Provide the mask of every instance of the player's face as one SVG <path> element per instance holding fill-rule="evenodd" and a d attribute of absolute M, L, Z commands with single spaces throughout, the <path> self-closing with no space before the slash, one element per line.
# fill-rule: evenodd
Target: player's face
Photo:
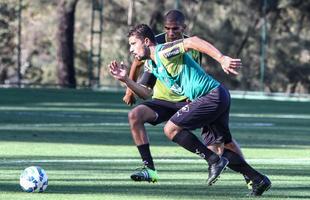
<path fill-rule="evenodd" d="M 135 36 L 131 36 L 129 37 L 130 53 L 132 53 L 135 57 L 136 59 L 142 61 L 140 60 L 145 60 L 145 59 L 149 58 L 150 54 L 149 56 L 150 52 L 149 49 L 145 43 L 145 42 Z"/>
<path fill-rule="evenodd" d="M 164 25 L 164 27 L 167 37 L 168 42 L 178 40 L 176 39 L 181 39 L 183 38 L 184 28 L 185 30 L 185 25 L 182 23 L 181 23 L 174 21 L 166 21 Z"/>

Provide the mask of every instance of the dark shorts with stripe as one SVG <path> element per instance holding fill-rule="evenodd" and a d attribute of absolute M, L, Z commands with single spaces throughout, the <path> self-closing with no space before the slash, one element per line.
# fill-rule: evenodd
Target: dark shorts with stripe
<path fill-rule="evenodd" d="M 147 122 L 153 125 L 156 125 L 169 120 L 176 112 L 184 106 L 188 104 L 186 101 L 178 102 L 172 102 L 163 100 L 155 99 L 151 99 L 153 100 L 146 101 L 142 103 L 141 104 L 146 106 L 150 108 L 156 113 L 157 113 L 157 117 L 155 121 L 149 122 Z"/>
<path fill-rule="evenodd" d="M 229 127 L 230 96 L 229 92 L 224 86 L 220 85 L 220 86 L 209 93 L 184 106 L 172 116 L 170 120 L 177 125 L 185 129 L 192 130 L 199 128 L 202 128 L 202 136 L 203 140 L 206 145 L 224 143 L 226 144 L 232 142 L 232 138 Z"/>

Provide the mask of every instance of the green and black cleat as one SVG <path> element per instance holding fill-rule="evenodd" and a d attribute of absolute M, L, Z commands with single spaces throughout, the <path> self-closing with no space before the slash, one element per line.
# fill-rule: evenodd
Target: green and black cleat
<path fill-rule="evenodd" d="M 135 181 L 145 181 L 154 183 L 158 181 L 158 177 L 159 178 L 156 170 L 153 170 L 145 166 L 141 168 L 137 168 L 135 172 L 131 175 L 131 179 Z"/>

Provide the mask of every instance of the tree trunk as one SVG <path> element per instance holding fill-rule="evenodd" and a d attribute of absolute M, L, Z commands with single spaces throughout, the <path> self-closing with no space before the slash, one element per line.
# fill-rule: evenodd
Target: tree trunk
<path fill-rule="evenodd" d="M 60 0 L 58 4 L 58 9 L 57 7 L 58 15 L 58 19 L 57 42 L 57 63 L 58 61 L 57 72 L 58 82 L 61 87 L 75 88 L 76 86 L 75 72 L 74 63 L 74 25 L 75 19 L 74 17 L 76 5 L 79 0 Z"/>
<path fill-rule="evenodd" d="M 127 25 L 129 26 L 133 26 L 135 22 L 135 16 L 134 18 L 135 14 L 135 0 L 130 0 L 128 8 L 128 12 Z"/>
<path fill-rule="evenodd" d="M 9 76 L 9 68 L 14 66 L 16 63 L 15 56 L 14 54 L 16 47 L 14 35 L 16 34 L 12 31 L 14 26 L 17 15 L 14 5 L 9 2 L 3 1 L 5 2 L 0 2 L 0 84 L 5 84 L 7 80 L 8 82 Z M 16 83 L 17 78 L 14 76 L 12 80 L 12 82 Z"/>

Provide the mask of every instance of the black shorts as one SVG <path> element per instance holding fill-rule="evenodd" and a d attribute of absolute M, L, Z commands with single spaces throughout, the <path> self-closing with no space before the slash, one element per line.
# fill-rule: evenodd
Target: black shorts
<path fill-rule="evenodd" d="M 140 104 L 143 105 L 144 105 L 152 109 L 157 115 L 157 117 L 155 121 L 149 123 L 153 125 L 156 125 L 169 120 L 176 112 L 184 106 L 188 104 L 186 101 L 178 102 L 171 102 L 163 100 L 155 99 L 151 99 L 153 100 L 146 101 Z"/>
<path fill-rule="evenodd" d="M 221 85 L 217 88 L 212 91 L 208 94 L 199 98 L 188 104 L 183 107 L 172 116 L 170 120 L 177 125 L 185 129 L 192 130 L 199 128 L 202 128 L 202 134 L 204 142 L 207 145 L 221 143 L 230 143 L 232 140 L 232 138 L 229 127 L 229 121 L 230 99 L 230 95 L 227 89 Z"/>

